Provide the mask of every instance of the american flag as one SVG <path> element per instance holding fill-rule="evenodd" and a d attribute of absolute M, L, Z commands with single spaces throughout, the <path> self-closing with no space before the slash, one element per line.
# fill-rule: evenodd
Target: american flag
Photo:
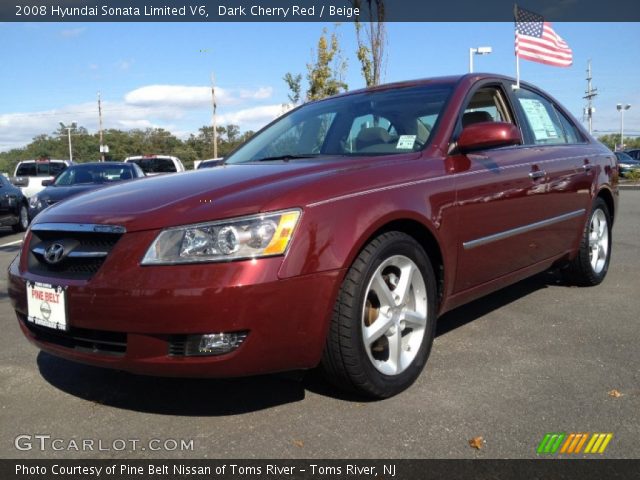
<path fill-rule="evenodd" d="M 567 44 L 553 29 L 550 22 L 546 22 L 542 16 L 516 6 L 515 11 L 516 28 L 515 49 L 516 56 L 528 60 L 554 66 L 567 67 L 572 65 L 572 51 Z"/>

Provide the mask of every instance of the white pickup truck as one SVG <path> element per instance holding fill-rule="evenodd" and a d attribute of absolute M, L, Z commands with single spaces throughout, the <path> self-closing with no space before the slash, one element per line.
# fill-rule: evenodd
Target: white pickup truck
<path fill-rule="evenodd" d="M 11 181 L 15 186 L 20 187 L 24 195 L 29 198 L 46 188 L 41 183 L 45 180 L 51 180 L 68 167 L 71 163 L 67 160 L 43 159 L 25 160 L 18 163 Z"/>

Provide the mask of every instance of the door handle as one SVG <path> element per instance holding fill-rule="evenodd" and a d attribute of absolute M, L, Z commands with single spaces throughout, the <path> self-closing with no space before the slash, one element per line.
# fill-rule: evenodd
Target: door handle
<path fill-rule="evenodd" d="M 532 171 L 528 174 L 529 176 L 532 180 L 536 180 L 545 176 L 546 176 L 546 172 L 543 170 L 535 170 L 537 171 Z"/>

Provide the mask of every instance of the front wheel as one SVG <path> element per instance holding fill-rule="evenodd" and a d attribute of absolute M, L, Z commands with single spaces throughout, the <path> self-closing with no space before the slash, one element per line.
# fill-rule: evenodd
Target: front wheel
<path fill-rule="evenodd" d="M 600 284 L 607 274 L 611 256 L 611 246 L 612 242 L 611 221 L 609 210 L 603 199 L 598 197 L 594 202 L 591 214 L 583 233 L 578 254 L 565 271 L 565 275 L 568 281 L 575 284 L 585 286 L 592 286 Z"/>
<path fill-rule="evenodd" d="M 321 366 L 330 381 L 342 388 L 376 398 L 390 397 L 409 387 L 421 373 L 430 352 L 434 337 L 436 314 L 436 284 L 434 272 L 428 257 L 420 245 L 410 236 L 401 232 L 387 232 L 373 239 L 362 251 L 348 271 L 335 305 Z"/>
<path fill-rule="evenodd" d="M 19 210 L 18 221 L 15 225 L 11 226 L 16 233 L 25 231 L 28 228 L 29 222 L 28 208 L 22 203 Z"/>

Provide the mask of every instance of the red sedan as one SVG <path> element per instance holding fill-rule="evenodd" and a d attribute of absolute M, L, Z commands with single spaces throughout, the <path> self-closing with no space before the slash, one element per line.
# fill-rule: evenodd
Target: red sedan
<path fill-rule="evenodd" d="M 394 395 L 411 385 L 425 365 L 433 342 L 436 319 L 446 311 L 553 266 L 560 266 L 574 283 L 596 286 L 606 276 L 611 252 L 611 229 L 618 199 L 616 161 L 612 152 L 592 138 L 556 100 L 528 83 L 515 90 L 513 80 L 507 77 L 472 74 L 387 85 L 349 93 L 301 106 L 267 126 L 215 168 L 125 183 L 76 197 L 40 213 L 27 234 L 22 251 L 9 268 L 9 293 L 24 335 L 43 350 L 76 361 L 149 375 L 214 377 L 248 375 L 321 366 L 336 385 L 378 398 Z"/>

